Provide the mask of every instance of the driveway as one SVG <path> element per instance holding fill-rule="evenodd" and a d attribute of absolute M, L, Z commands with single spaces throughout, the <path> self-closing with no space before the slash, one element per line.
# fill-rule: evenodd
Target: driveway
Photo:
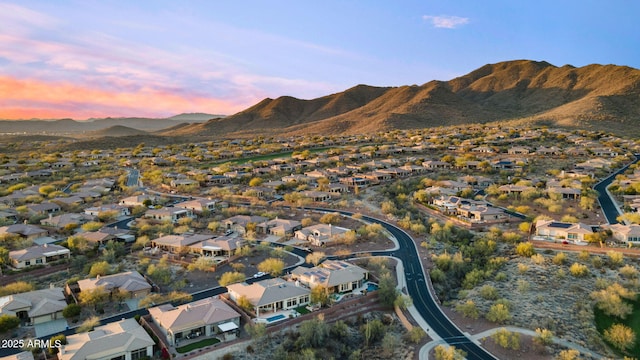
<path fill-rule="evenodd" d="M 44 337 L 44 336 L 56 334 L 67 329 L 68 328 L 68 324 L 66 319 L 60 319 L 34 325 L 35 332 L 35 336 L 38 338 Z"/>

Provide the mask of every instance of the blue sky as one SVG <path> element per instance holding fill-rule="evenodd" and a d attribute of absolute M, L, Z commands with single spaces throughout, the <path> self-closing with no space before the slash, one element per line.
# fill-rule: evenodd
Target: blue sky
<path fill-rule="evenodd" d="M 570 0 L 525 2 L 507 1 L 288 1 L 25 1 L 0 3 L 0 118 L 67 117 L 79 119 L 108 116 L 139 116 L 162 117 L 187 112 L 231 114 L 249 107 L 264 98 L 287 95 L 308 99 L 342 91 L 358 84 L 389 86 L 420 84 L 433 80 L 447 80 L 467 73 L 485 64 L 517 59 L 544 60 L 558 66 L 568 64 L 579 66 L 595 63 L 640 67 L 640 38 L 635 17 L 640 13 L 640 2 L 615 0 L 609 1 Z"/>

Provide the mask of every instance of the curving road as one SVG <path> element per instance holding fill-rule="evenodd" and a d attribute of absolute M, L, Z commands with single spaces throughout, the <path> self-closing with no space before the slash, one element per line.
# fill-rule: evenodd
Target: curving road
<path fill-rule="evenodd" d="M 609 224 L 613 224 L 618 223 L 617 217 L 621 215 L 613 200 L 607 192 L 607 187 L 612 183 L 616 176 L 622 173 L 628 169 L 631 165 L 640 162 L 640 154 L 634 154 L 635 160 L 622 168 L 616 171 L 595 185 L 594 188 L 599 194 L 598 201 L 601 207 L 603 213 Z"/>
<path fill-rule="evenodd" d="M 395 237 L 398 242 L 399 248 L 395 250 L 370 252 L 375 256 L 392 256 L 401 260 L 404 267 L 407 291 L 413 301 L 414 306 L 433 331 L 446 343 L 467 352 L 467 359 L 471 360 L 482 359 L 498 359 L 474 342 L 453 323 L 447 317 L 441 310 L 429 289 L 425 278 L 426 274 L 422 265 L 415 242 L 407 232 L 385 221 L 367 216 L 362 216 L 363 220 L 381 225 Z M 344 215 L 351 216 L 352 212 L 330 209 L 315 209 L 330 212 L 338 212 Z"/>

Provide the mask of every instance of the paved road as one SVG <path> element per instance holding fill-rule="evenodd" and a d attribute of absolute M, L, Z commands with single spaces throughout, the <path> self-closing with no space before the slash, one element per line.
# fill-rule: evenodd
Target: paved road
<path fill-rule="evenodd" d="M 609 195 L 606 190 L 608 186 L 612 183 L 616 176 L 622 173 L 628 169 L 630 165 L 640 162 L 640 154 L 634 154 L 635 160 L 629 164 L 613 173 L 595 185 L 594 188 L 599 194 L 598 201 L 601 207 L 603 213 L 609 224 L 613 224 L 618 223 L 617 218 L 620 214 L 620 213 L 615 205 L 614 201 Z"/>
<path fill-rule="evenodd" d="M 380 224 L 395 237 L 398 242 L 399 248 L 395 250 L 371 252 L 375 256 L 392 256 L 401 260 L 404 267 L 407 292 L 412 298 L 414 306 L 433 331 L 448 344 L 466 352 L 469 360 L 483 359 L 497 359 L 465 335 L 455 324 L 451 322 L 441 310 L 429 289 L 425 279 L 426 273 L 423 269 L 415 242 L 406 232 L 395 226 L 382 220 L 362 215 L 363 220 Z M 353 215 L 352 213 L 345 211 L 337 211 L 344 215 Z M 335 210 L 325 209 L 329 212 L 336 212 Z"/>
<path fill-rule="evenodd" d="M 138 169 L 133 168 L 129 170 L 126 187 L 131 187 L 138 186 L 139 182 L 139 176 L 140 174 Z"/>

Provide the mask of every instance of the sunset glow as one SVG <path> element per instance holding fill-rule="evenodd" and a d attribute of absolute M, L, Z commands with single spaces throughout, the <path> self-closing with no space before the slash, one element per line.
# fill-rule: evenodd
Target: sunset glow
<path fill-rule="evenodd" d="M 187 112 L 229 115 L 245 109 L 268 97 L 291 96 L 310 99 L 342 91 L 359 84 L 378 86 L 398 86 L 424 83 L 433 80 L 449 80 L 485 64 L 517 59 L 544 60 L 558 66 L 568 64 L 579 66 L 595 63 L 640 66 L 640 58 L 635 17 L 640 4 L 615 0 L 605 3 L 577 1 L 520 3 L 509 8 L 499 1 L 430 2 L 411 0 L 398 7 L 394 2 L 335 1 L 312 3 L 285 0 L 277 3 L 250 0 L 241 2 L 137 1 L 94 2 L 25 0 L 18 2 L 0 2 L 0 119 L 120 117 L 124 116 L 165 117 Z"/>

